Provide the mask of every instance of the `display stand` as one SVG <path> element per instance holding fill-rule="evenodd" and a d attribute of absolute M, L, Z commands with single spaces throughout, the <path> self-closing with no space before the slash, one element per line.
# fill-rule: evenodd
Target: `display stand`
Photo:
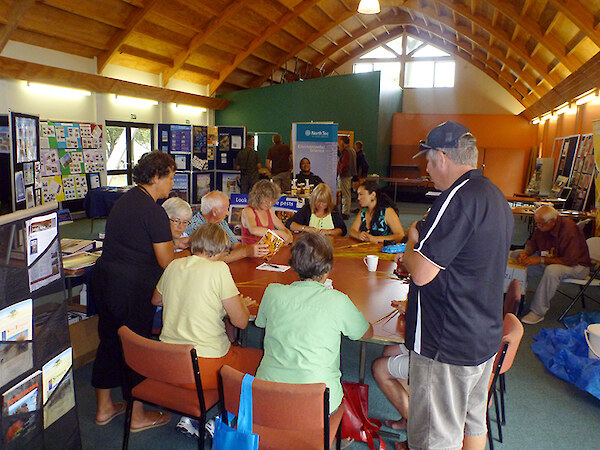
<path fill-rule="evenodd" d="M 0 389 L 2 406 L 0 420 L 0 449 L 77 449 L 82 448 L 75 399 L 72 368 L 72 350 L 69 334 L 58 228 L 57 203 L 50 204 L 0 216 L 0 338 Z"/>
<path fill-rule="evenodd" d="M 177 169 L 174 180 L 175 185 L 173 191 L 177 195 L 191 204 L 199 204 L 202 196 L 212 190 L 219 189 L 227 195 L 239 192 L 239 172 L 236 168 L 235 160 L 238 152 L 245 146 L 246 127 L 222 127 L 167 124 L 159 124 L 160 149 L 172 155 L 176 163 Z"/>
<path fill-rule="evenodd" d="M 572 201 L 572 209 L 581 211 L 586 210 L 590 196 L 590 192 L 593 192 L 593 185 L 596 172 L 596 168 L 594 156 L 593 134 L 587 134 L 581 136 L 574 161 L 572 172 L 569 182 L 569 186 L 572 190 L 570 194 Z"/>

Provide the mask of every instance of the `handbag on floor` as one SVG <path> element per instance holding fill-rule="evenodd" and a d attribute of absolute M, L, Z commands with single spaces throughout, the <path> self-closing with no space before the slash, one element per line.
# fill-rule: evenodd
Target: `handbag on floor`
<path fill-rule="evenodd" d="M 218 416 L 215 420 L 215 428 L 212 446 L 212 450 L 258 450 L 259 439 L 259 435 L 252 433 L 253 414 L 252 397 L 252 384 L 254 380 L 253 376 L 246 374 L 242 381 L 237 420 L 237 428 L 231 426 L 234 416 L 226 411 L 221 415 L 224 417 Z"/>
<path fill-rule="evenodd" d="M 368 444 L 370 450 L 375 450 L 374 439 L 379 439 L 379 450 L 386 450 L 386 445 L 379 435 L 379 430 L 383 424 L 378 419 L 368 418 L 368 394 L 369 386 L 365 384 L 349 382 L 343 381 L 342 385 L 344 396 L 342 403 L 344 404 L 345 408 L 342 421 L 342 438 L 350 438 L 356 441 L 364 442 Z"/>

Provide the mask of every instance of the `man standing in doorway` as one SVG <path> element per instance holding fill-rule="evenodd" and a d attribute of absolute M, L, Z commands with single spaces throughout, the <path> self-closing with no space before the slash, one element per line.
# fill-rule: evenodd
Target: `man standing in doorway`
<path fill-rule="evenodd" d="M 282 142 L 282 138 L 280 134 L 275 134 L 272 139 L 274 145 L 270 147 L 267 152 L 266 163 L 268 169 L 270 170 L 273 182 L 279 185 L 282 192 L 289 192 L 291 189 L 291 178 L 292 168 L 290 147 L 286 144 Z"/>
<path fill-rule="evenodd" d="M 486 419 L 488 386 L 495 355 L 500 345 L 503 329 L 503 284 L 513 227 L 512 213 L 502 192 L 476 168 L 477 160 L 476 140 L 466 127 L 458 123 L 446 122 L 431 130 L 416 156 L 425 155 L 427 159 L 427 170 L 436 188 L 442 191 L 424 221 L 413 224 L 408 231 L 406 251 L 401 260 L 411 276 L 406 319 L 406 345 L 410 350 L 410 402 L 408 422 L 408 448 L 447 448 L 484 449 L 486 442 Z"/>
<path fill-rule="evenodd" d="M 349 144 L 349 136 L 341 136 L 339 140 L 339 155 L 337 172 L 340 180 L 340 188 L 342 196 L 342 216 L 344 220 L 350 219 L 349 217 L 351 206 L 351 186 L 353 177 L 357 176 L 356 163 L 356 152 Z"/>

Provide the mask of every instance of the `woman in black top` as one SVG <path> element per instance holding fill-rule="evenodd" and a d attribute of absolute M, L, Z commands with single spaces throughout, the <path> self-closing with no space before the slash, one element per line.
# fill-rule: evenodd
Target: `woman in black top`
<path fill-rule="evenodd" d="M 361 208 L 360 212 L 356 217 L 352 225 L 349 233 L 350 237 L 367 242 L 375 242 L 380 243 L 386 240 L 400 241 L 404 236 L 404 232 L 393 203 L 391 199 L 379 189 L 378 183 L 371 181 L 366 181 L 359 186 L 357 191 L 358 195 L 358 202 Z"/>
<path fill-rule="evenodd" d="M 287 221 L 286 225 L 290 230 L 298 232 L 305 231 L 310 231 L 333 236 L 342 236 L 346 234 L 346 226 L 340 213 L 335 204 L 333 195 L 331 190 L 327 184 L 321 182 L 313 191 L 310 196 L 310 202 L 306 201 L 303 207 L 293 216 Z"/>
<path fill-rule="evenodd" d="M 174 246 L 168 217 L 164 209 L 155 202 L 159 199 L 168 197 L 173 185 L 173 179 L 176 167 L 174 160 L 166 153 L 154 151 L 142 156 L 132 172 L 136 185 L 120 198 L 111 210 L 106 223 L 106 235 L 102 255 L 95 266 L 90 283 L 92 294 L 98 310 L 100 342 L 93 368 L 92 383 L 96 390 L 97 403 L 96 424 L 104 425 L 126 410 L 123 402 L 113 403 L 111 396 L 111 388 L 124 386 L 124 365 L 118 333 L 119 327 L 126 325 L 136 333 L 150 338 L 155 307 L 150 302 L 155 287 L 164 269 L 174 259 Z M 170 416 L 161 412 L 144 410 L 141 403 L 135 401 L 131 425 L 132 431 L 139 431 L 168 423 Z M 143 380 L 139 375 L 133 373 L 133 383 Z"/>

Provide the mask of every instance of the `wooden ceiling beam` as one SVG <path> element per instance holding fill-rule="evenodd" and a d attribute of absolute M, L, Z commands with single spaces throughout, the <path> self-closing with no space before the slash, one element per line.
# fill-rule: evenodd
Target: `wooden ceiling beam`
<path fill-rule="evenodd" d="M 119 53 L 124 53 L 154 62 L 164 65 L 169 66 L 172 62 L 171 58 L 153 53 L 149 51 L 138 48 L 127 44 L 123 44 L 119 49 Z"/>
<path fill-rule="evenodd" d="M 124 28 L 123 20 L 119 20 L 118 11 L 110 11 L 111 18 L 106 16 L 106 7 L 102 10 L 98 8 L 98 1 L 86 1 L 58 0 L 39 0 L 44 4 L 66 11 L 77 16 L 89 19 L 120 29 Z"/>
<path fill-rule="evenodd" d="M 87 90 L 98 93 L 111 93 L 154 100 L 166 103 L 176 103 L 204 107 L 216 110 L 224 110 L 229 103 L 227 99 L 220 99 L 142 84 L 91 74 L 37 64 L 0 56 L 0 77 L 51 84 L 60 86 Z"/>
<path fill-rule="evenodd" d="M 319 0 L 302 0 L 294 9 L 287 12 L 273 24 L 266 29 L 261 35 L 254 39 L 244 51 L 236 55 L 234 62 L 223 69 L 221 71 L 218 79 L 211 83 L 209 91 L 211 96 L 225 80 L 236 68 L 241 62 L 251 54 L 270 37 L 281 29 L 299 15 L 316 4 Z M 318 33 L 323 34 L 322 30 Z"/>
<path fill-rule="evenodd" d="M 326 33 L 357 13 L 356 11 L 348 11 L 348 12 L 341 14 L 336 21 L 330 23 L 323 29 L 308 37 L 305 42 L 301 43 L 300 45 L 293 49 L 277 61 L 275 65 L 270 67 L 264 72 L 262 76 L 252 83 L 251 87 L 260 87 L 269 77 L 272 72 L 276 70 L 295 55 L 299 53 L 307 44 L 312 42 L 319 38 L 322 34 Z"/>
<path fill-rule="evenodd" d="M 515 29 L 519 28 L 525 31 L 531 36 L 540 44 L 547 49 L 571 72 L 575 71 L 582 63 L 573 56 L 568 56 L 566 52 L 566 47 L 558 39 L 551 35 L 544 35 L 538 23 L 534 21 L 528 16 L 520 16 L 513 6 L 513 3 L 506 0 L 487 0 L 487 2 L 516 24 L 517 26 Z"/>
<path fill-rule="evenodd" d="M 520 114 L 524 117 L 530 120 L 558 107 L 566 102 L 570 102 L 575 98 L 589 90 L 598 87 L 598 81 L 600 78 L 600 52 L 586 62 L 575 72 L 571 74 L 544 96 Z"/>
<path fill-rule="evenodd" d="M 512 51 L 521 58 L 531 67 L 541 75 L 551 86 L 555 86 L 560 80 L 557 76 L 548 73 L 547 69 L 541 61 L 531 58 L 523 45 L 511 42 L 509 37 L 502 31 L 492 26 L 489 20 L 479 15 L 474 15 L 470 13 L 469 8 L 464 5 L 454 3 L 450 0 L 435 0 L 442 4 L 488 32 L 495 35 L 495 38 L 504 44 L 508 50 Z M 409 0 L 405 3 L 405 7 L 413 8 L 431 17 L 430 7 L 421 7 L 417 1 L 413 0 Z M 445 22 L 443 17 L 433 19 Z M 456 27 L 456 24 L 447 24 L 447 26 Z"/>
<path fill-rule="evenodd" d="M 512 70 L 533 89 L 539 90 L 544 92 L 548 89 L 540 87 L 534 77 L 531 76 L 526 73 L 523 68 L 518 65 L 517 62 L 503 54 L 501 50 L 491 45 L 486 39 L 479 35 L 472 33 L 469 27 L 467 26 L 453 24 L 450 20 L 443 18 L 438 18 L 436 19 L 446 26 L 454 29 L 457 33 L 461 34 L 471 41 L 474 42 L 487 52 L 495 57 Z"/>
<path fill-rule="evenodd" d="M 249 0 L 233 0 L 225 9 L 223 13 L 212 19 L 206 28 L 201 32 L 195 35 L 191 40 L 187 48 L 178 53 L 174 59 L 172 66 L 167 69 L 163 72 L 163 85 L 166 85 L 173 76 L 183 65 L 186 61 L 201 45 L 205 44 L 210 37 L 223 25 L 227 22 L 244 7 L 248 4 Z"/>
<path fill-rule="evenodd" d="M 8 42 L 13 31 L 17 29 L 22 18 L 36 2 L 36 0 L 13 0 L 13 4 L 10 8 L 7 15 L 7 23 L 0 31 L 0 54 Z"/>
<path fill-rule="evenodd" d="M 125 28 L 116 32 L 110 39 L 108 43 L 108 49 L 97 57 L 97 71 L 100 75 L 113 55 L 118 51 L 120 47 L 125 41 L 129 35 L 139 23 L 143 20 L 146 15 L 152 8 L 156 4 L 158 0 L 146 0 L 143 7 L 136 10 L 129 16 L 125 22 Z"/>
<path fill-rule="evenodd" d="M 576 0 L 549 0 L 549 2 L 574 24 L 600 49 L 600 33 L 598 33 L 596 24 L 594 14 L 582 5 L 580 1 Z"/>

